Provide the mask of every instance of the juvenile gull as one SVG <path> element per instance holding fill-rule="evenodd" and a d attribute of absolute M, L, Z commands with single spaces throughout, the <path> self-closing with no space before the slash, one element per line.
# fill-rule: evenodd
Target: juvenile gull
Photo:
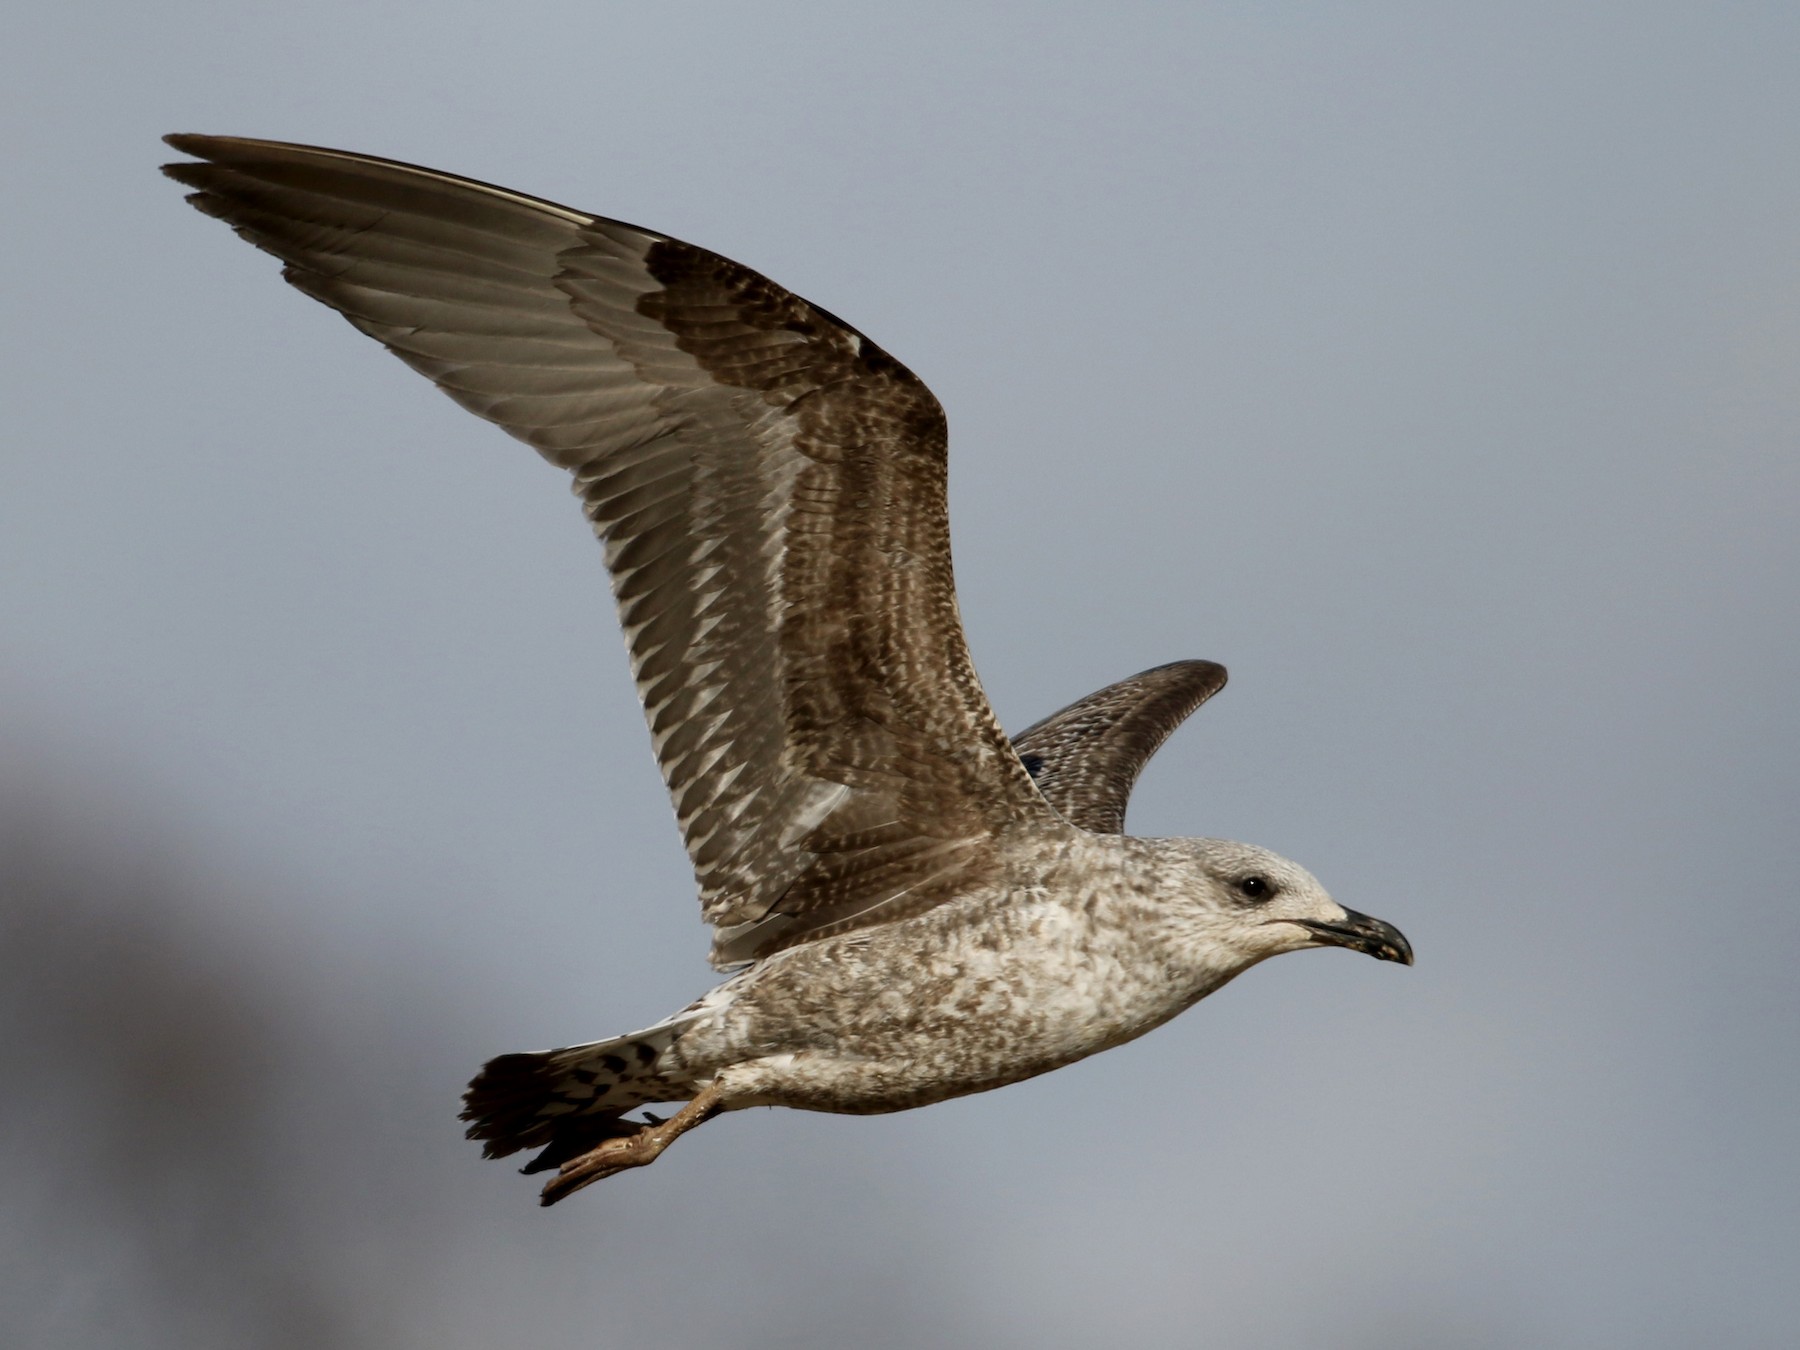
<path fill-rule="evenodd" d="M 1009 742 L 987 703 L 965 647 L 953 589 L 946 504 L 946 423 L 936 399 L 902 364 L 843 322 L 733 261 L 651 231 L 450 175 L 343 151 L 233 138 L 177 134 L 167 142 L 195 160 L 165 166 L 196 206 L 283 261 L 286 280 L 342 314 L 454 398 L 568 470 L 604 551 L 652 741 L 696 875 L 714 965 L 736 973 L 673 1017 L 623 1038 L 493 1059 L 467 1089 L 463 1118 L 490 1158 L 540 1148 L 527 1173 L 556 1168 L 542 1203 L 657 1157 L 677 1136 L 720 1112 L 765 1104 L 851 1114 L 916 1107 L 1040 1074 L 1144 1034 L 1268 956 L 1331 944 L 1410 964 L 1407 940 L 1392 926 L 1337 905 L 1305 869 L 1254 845 L 1122 834 L 1126 798 L 1144 760 L 1225 678 L 1211 662 L 1178 662 L 1108 686 Z M 667 1120 L 626 1118 L 637 1107 L 685 1101 Z"/>

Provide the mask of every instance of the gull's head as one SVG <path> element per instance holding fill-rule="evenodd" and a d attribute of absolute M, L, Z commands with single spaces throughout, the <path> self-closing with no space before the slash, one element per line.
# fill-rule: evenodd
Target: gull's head
<path fill-rule="evenodd" d="M 1305 868 L 1268 850 L 1230 840 L 1184 839 L 1187 867 L 1199 870 L 1198 884 L 1185 887 L 1196 929 L 1211 948 L 1224 948 L 1242 961 L 1241 968 L 1286 952 L 1325 946 L 1345 947 L 1384 960 L 1411 965 L 1414 957 L 1408 940 L 1393 925 L 1339 905 Z"/>

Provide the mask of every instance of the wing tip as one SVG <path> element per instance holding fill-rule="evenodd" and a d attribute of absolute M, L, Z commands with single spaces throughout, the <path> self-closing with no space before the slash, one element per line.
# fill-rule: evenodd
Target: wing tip
<path fill-rule="evenodd" d="M 1195 676 L 1215 680 L 1221 688 L 1227 681 L 1227 670 L 1225 666 L 1215 661 L 1198 658 L 1185 658 L 1145 670 L 1129 679 L 1140 679 L 1160 672 L 1182 670 L 1190 672 Z"/>
<path fill-rule="evenodd" d="M 172 149 L 200 160 L 222 161 L 230 157 L 234 148 L 242 149 L 275 144 L 246 138 L 187 132 L 163 134 L 161 141 Z"/>

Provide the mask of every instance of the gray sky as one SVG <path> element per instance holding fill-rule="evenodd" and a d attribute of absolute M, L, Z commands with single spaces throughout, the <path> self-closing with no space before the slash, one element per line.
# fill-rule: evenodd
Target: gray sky
<path fill-rule="evenodd" d="M 58 783 L 100 850 L 126 829 L 177 842 L 218 951 L 349 1020 L 344 1053 L 394 1067 L 394 1096 L 361 1123 L 319 1107 L 314 1142 L 430 1159 L 393 1201 L 429 1213 L 435 1246 L 404 1278 L 401 1343 L 714 1345 L 1419 1347 L 1788 1345 L 1800 1327 L 1796 905 L 1800 649 L 1800 10 L 1789 4 L 1113 5 L 1080 14 L 1032 5 L 233 5 L 34 5 L 0 45 L 9 211 L 0 314 L 0 740 L 15 784 Z M 1220 659 L 1234 678 L 1144 776 L 1132 829 L 1245 838 L 1299 858 L 1343 901 L 1401 925 L 1419 952 L 1412 972 L 1331 952 L 1275 961 L 1135 1045 L 1006 1091 L 880 1120 L 746 1112 L 699 1132 L 657 1166 L 540 1215 L 531 1183 L 477 1160 L 451 1120 L 463 1079 L 493 1052 L 594 1038 L 654 1021 L 708 985 L 690 878 L 649 756 L 593 542 L 557 474 L 278 280 L 276 265 L 189 210 L 156 171 L 166 130 L 261 135 L 364 150 L 485 179 L 676 234 L 752 265 L 865 330 L 928 381 L 950 413 L 957 572 L 972 649 L 1003 722 L 1016 729 L 1103 682 L 1177 656 Z"/>

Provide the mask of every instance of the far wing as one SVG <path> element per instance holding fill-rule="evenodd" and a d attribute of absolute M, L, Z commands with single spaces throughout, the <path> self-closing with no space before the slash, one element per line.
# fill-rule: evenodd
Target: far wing
<path fill-rule="evenodd" d="M 1093 833 L 1123 833 L 1128 796 L 1144 765 L 1182 721 L 1226 684 L 1226 668 L 1210 661 L 1189 660 L 1156 667 L 1103 688 L 1039 722 L 1012 739 L 1015 749 L 1045 798 L 1070 822 Z"/>
<path fill-rule="evenodd" d="M 718 964 L 750 959 L 819 935 L 903 917 L 977 885 L 999 865 L 998 841 L 1018 825 L 1060 828 L 999 728 L 969 660 L 954 595 L 946 504 L 946 424 L 937 400 L 910 371 L 856 331 L 739 263 L 662 235 L 452 175 L 347 152 L 225 137 L 173 136 L 170 145 L 199 159 L 164 170 L 196 191 L 188 200 L 284 262 L 285 279 L 379 341 L 458 402 L 568 469 L 604 550 L 653 744 L 695 872 Z"/>

